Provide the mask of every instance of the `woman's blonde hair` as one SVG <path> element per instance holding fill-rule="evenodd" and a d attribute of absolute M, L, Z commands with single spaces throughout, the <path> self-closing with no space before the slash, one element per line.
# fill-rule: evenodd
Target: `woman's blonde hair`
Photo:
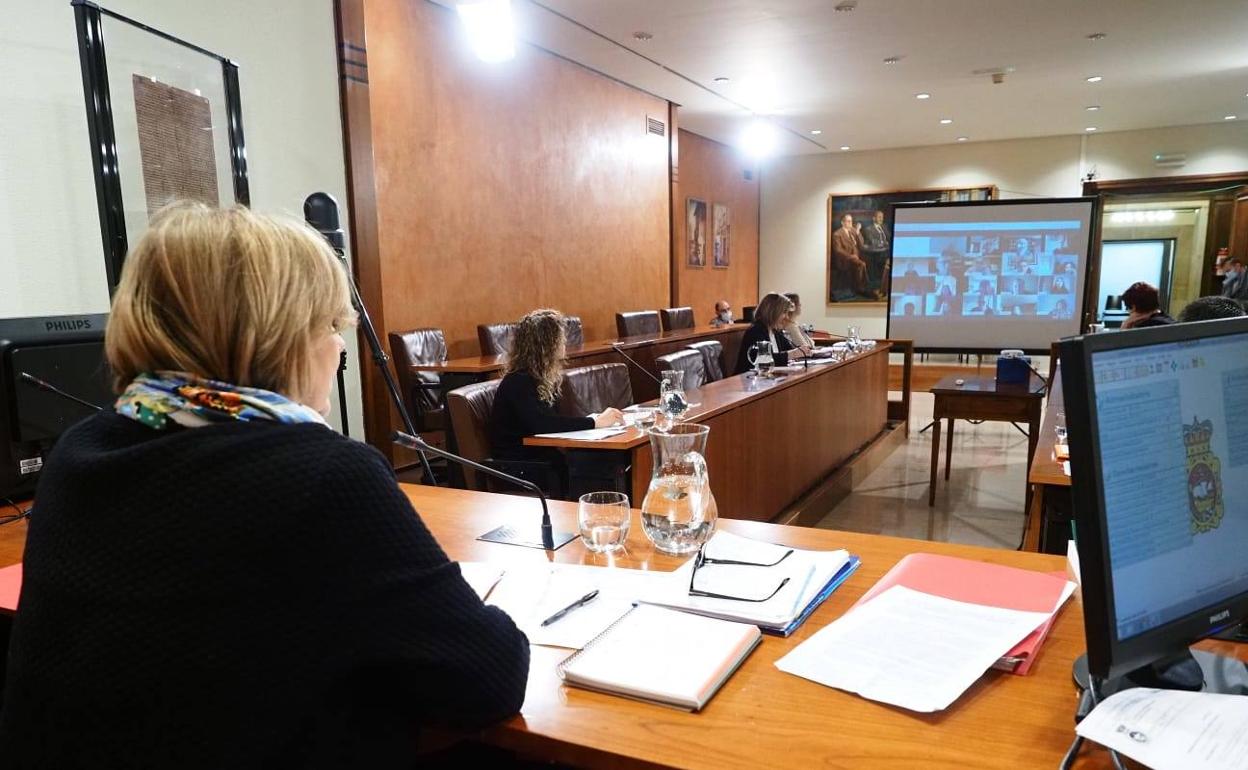
<path fill-rule="evenodd" d="M 346 275 L 322 237 L 302 222 L 260 215 L 242 207 L 217 209 L 196 203 L 174 203 L 158 212 L 127 258 L 106 329 L 106 356 L 119 392 L 139 374 L 161 370 L 181 371 L 205 378 L 278 392 L 296 399 L 312 391 L 311 355 L 321 337 L 349 327 L 355 322 Z"/>
<path fill-rule="evenodd" d="M 559 394 L 562 380 L 566 340 L 566 328 L 563 314 L 554 309 L 539 309 L 528 313 L 517 324 L 507 360 L 506 373 L 525 372 L 536 380 L 539 398 L 545 402 L 553 404 Z"/>
<path fill-rule="evenodd" d="M 793 308 L 793 303 L 786 297 L 780 293 L 772 292 L 765 295 L 759 302 L 755 310 L 754 321 L 762 323 L 767 329 L 775 329 L 779 327 L 783 319 Z"/>

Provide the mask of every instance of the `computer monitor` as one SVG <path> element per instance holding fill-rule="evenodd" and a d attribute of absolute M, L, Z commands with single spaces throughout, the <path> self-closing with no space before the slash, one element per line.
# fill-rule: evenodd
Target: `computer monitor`
<path fill-rule="evenodd" d="M 1075 532 L 1081 568 L 1088 672 L 1113 689 L 1132 684 L 1196 690 L 1210 684 L 1209 664 L 1225 665 L 1232 676 L 1243 672 L 1243 663 L 1208 659 L 1197 666 L 1188 645 L 1248 618 L 1248 319 L 1231 319 L 1085 336 L 1061 341 L 1062 380 L 1069 437 Z"/>
<path fill-rule="evenodd" d="M 103 346 L 106 315 L 0 319 L 0 498 L 14 498 L 31 493 L 48 452 L 60 435 L 72 425 L 95 411 L 90 405 L 105 406 L 113 400 L 111 384 L 104 361 Z M 58 393 L 35 384 L 31 377 L 63 392 Z"/>

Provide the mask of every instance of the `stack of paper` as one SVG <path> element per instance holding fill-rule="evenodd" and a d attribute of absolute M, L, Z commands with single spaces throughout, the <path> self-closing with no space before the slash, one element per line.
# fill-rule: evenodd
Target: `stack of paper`
<path fill-rule="evenodd" d="M 1244 696 L 1144 688 L 1133 688 L 1114 694 L 1099 704 L 1077 727 L 1078 734 L 1132 758 L 1155 770 L 1242 770 L 1248 763 L 1248 701 Z"/>
<path fill-rule="evenodd" d="M 536 434 L 536 437 L 545 438 L 577 440 L 600 440 L 624 433 L 628 427 L 607 427 L 574 431 L 550 433 Z"/>
<path fill-rule="evenodd" d="M 767 543 L 719 531 L 708 541 L 703 552 L 708 561 L 694 572 L 695 558 L 675 570 L 675 579 L 668 595 L 652 599 L 652 603 L 716 618 L 754 624 L 770 633 L 788 636 L 859 566 L 859 560 L 845 551 L 812 551 Z M 702 592 L 740 598 L 732 599 L 690 595 L 691 577 L 693 587 Z M 750 562 L 751 566 L 714 563 L 716 559 Z M 787 578 L 787 584 L 766 601 L 747 601 L 767 597 Z M 752 564 L 772 564 L 778 561 L 774 566 L 752 566 Z M 788 550 L 790 555 L 780 560 Z"/>
<path fill-rule="evenodd" d="M 918 712 L 934 712 L 948 707 L 1006 652 L 1047 619 L 1048 613 L 1026 612 L 955 601 L 895 585 L 825 627 L 775 663 L 781 670 L 829 686 Z"/>

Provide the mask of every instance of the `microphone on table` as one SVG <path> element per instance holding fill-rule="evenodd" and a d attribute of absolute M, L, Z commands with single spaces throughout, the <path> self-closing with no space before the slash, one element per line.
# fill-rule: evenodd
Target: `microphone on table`
<path fill-rule="evenodd" d="M 483 541 L 537 548 L 554 551 L 576 538 L 576 533 L 554 532 L 548 509 L 547 499 L 540 487 L 534 483 L 438 448 L 429 444 L 416 435 L 397 431 L 392 434 L 393 443 L 423 453 L 428 453 L 508 482 L 535 493 L 539 497 L 542 508 L 542 517 L 540 531 L 540 541 L 509 525 L 502 525 L 476 538 Z"/>
<path fill-rule="evenodd" d="M 609 344 L 613 350 L 624 358 L 651 379 L 660 385 L 662 381 L 625 352 L 618 344 L 613 342 Z"/>
<path fill-rule="evenodd" d="M 64 391 L 46 381 L 39 378 L 24 371 L 20 371 L 18 376 L 22 381 L 40 390 L 51 393 L 80 405 L 96 411 L 102 411 L 102 407 L 87 401 Z"/>

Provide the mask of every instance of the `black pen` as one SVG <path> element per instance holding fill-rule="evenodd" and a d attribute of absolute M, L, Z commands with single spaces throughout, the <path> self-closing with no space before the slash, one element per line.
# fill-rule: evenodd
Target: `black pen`
<path fill-rule="evenodd" d="M 599 592 L 596 588 L 566 607 L 560 610 L 540 623 L 541 627 L 545 627 L 559 620 L 575 609 L 588 603 L 598 596 Z"/>

